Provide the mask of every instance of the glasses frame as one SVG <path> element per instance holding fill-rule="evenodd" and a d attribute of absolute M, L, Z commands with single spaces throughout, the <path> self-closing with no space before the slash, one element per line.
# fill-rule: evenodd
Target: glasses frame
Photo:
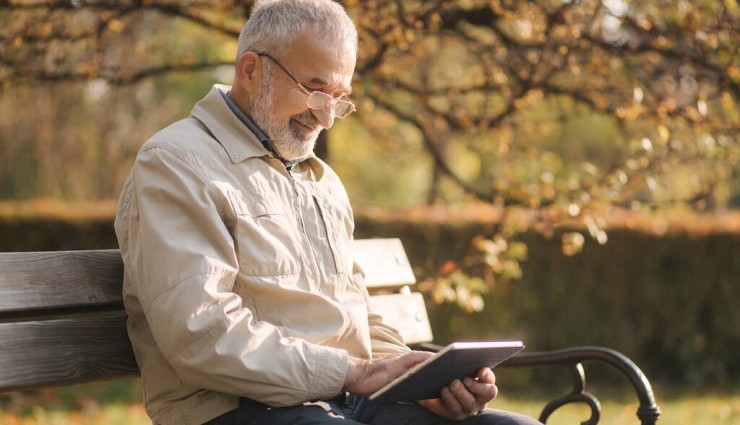
<path fill-rule="evenodd" d="M 278 66 L 307 96 L 306 104 L 310 109 L 317 110 L 323 109 L 330 103 L 335 117 L 340 118 L 345 118 L 357 109 L 355 104 L 348 99 L 346 94 L 336 98 L 319 90 L 312 90 L 308 88 L 303 84 L 277 60 L 268 54 L 264 53 L 257 53 L 258 56 L 268 58 Z"/>

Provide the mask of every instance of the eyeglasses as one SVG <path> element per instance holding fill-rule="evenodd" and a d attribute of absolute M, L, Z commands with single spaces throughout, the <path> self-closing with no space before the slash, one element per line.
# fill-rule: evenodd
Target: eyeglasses
<path fill-rule="evenodd" d="M 344 94 L 342 97 L 336 98 L 326 93 L 320 91 L 310 90 L 301 83 L 281 64 L 275 59 L 269 55 L 264 53 L 258 53 L 259 56 L 268 58 L 274 62 L 278 67 L 298 85 L 307 96 L 307 106 L 314 110 L 319 110 L 324 108 L 329 104 L 333 106 L 334 110 L 334 115 L 338 118 L 342 118 L 346 117 L 356 110 L 355 106 Z"/>

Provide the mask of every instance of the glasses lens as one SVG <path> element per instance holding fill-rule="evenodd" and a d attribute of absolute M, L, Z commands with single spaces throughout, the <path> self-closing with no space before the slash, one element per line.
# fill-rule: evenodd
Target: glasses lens
<path fill-rule="evenodd" d="M 351 102 L 344 100 L 337 100 L 335 107 L 335 115 L 340 118 L 344 118 L 354 111 L 354 106 Z"/>
<path fill-rule="evenodd" d="M 307 99 L 307 104 L 311 109 L 315 109 L 317 110 L 325 108 L 329 104 L 334 104 L 334 113 L 336 117 L 343 118 L 347 116 L 355 110 L 354 105 L 350 102 L 346 100 L 332 98 L 331 96 L 322 92 L 315 91 L 310 93 Z"/>
<path fill-rule="evenodd" d="M 309 95 L 307 99 L 307 104 L 310 108 L 315 109 L 323 109 L 327 104 L 331 102 L 332 98 L 328 95 L 324 93 L 316 91 L 312 91 Z"/>

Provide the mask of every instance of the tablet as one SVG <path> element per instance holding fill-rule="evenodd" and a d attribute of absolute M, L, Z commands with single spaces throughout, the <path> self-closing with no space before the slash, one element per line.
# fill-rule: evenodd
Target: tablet
<path fill-rule="evenodd" d="M 370 396 L 369 399 L 381 402 L 392 402 L 413 401 L 440 397 L 441 389 L 456 379 L 468 376 L 474 377 L 481 368 L 485 367 L 492 368 L 523 349 L 525 345 L 520 341 L 492 341 L 490 342 L 456 342 L 445 347 L 433 356 L 413 368 Z"/>

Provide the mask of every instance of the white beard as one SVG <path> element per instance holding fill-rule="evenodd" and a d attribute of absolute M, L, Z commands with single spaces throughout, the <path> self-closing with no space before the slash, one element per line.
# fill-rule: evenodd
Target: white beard
<path fill-rule="evenodd" d="M 299 161 L 308 157 L 313 151 L 318 137 L 321 130 L 317 124 L 317 120 L 310 110 L 305 113 L 291 117 L 291 121 L 280 123 L 274 120 L 271 113 L 273 101 L 273 75 L 269 75 L 269 78 L 264 78 L 256 93 L 250 97 L 249 105 L 251 116 L 259 128 L 266 133 L 280 157 L 287 161 Z M 314 131 L 307 131 L 296 123 L 290 124 L 294 120 L 306 125 L 311 128 L 318 128 Z"/>

